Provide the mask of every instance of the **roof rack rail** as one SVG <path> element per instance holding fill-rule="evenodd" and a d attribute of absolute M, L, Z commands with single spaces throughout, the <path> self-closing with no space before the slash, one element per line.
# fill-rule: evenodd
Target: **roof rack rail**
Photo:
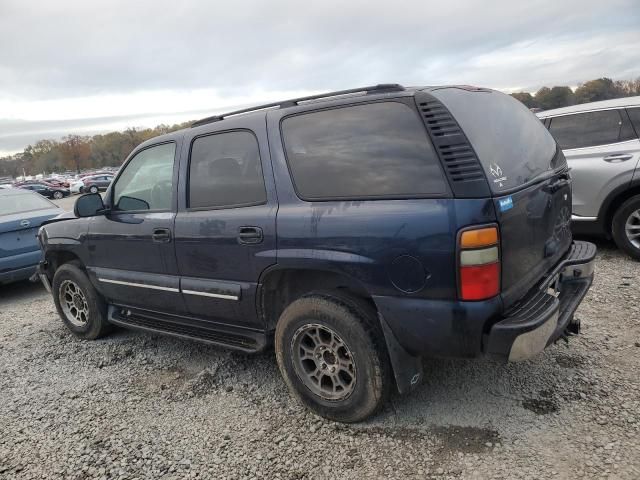
<path fill-rule="evenodd" d="M 310 101 L 357 93 L 366 93 L 364 94 L 385 92 L 404 91 L 405 89 L 401 84 L 379 84 L 377 85 L 330 92 L 308 96 L 246 108 L 208 117 L 195 121 L 191 126 L 192 128 L 222 120 L 227 117 L 251 112 L 274 108 L 285 108 L 295 106 L 302 102 Z"/>

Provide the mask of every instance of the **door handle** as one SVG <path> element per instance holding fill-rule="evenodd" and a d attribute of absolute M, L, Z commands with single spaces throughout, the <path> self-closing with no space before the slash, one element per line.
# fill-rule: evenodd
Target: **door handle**
<path fill-rule="evenodd" d="M 632 154 L 614 154 L 603 157 L 603 160 L 610 163 L 617 163 L 622 162 L 628 160 L 632 158 Z"/>
<path fill-rule="evenodd" d="M 238 239 L 239 243 L 244 244 L 260 244 L 263 240 L 263 232 L 261 228 L 253 226 L 244 226 L 239 228 L 238 233 Z"/>
<path fill-rule="evenodd" d="M 163 243 L 167 243 L 171 241 L 171 231 L 167 228 L 157 228 L 153 230 L 152 239 L 154 242 Z"/>

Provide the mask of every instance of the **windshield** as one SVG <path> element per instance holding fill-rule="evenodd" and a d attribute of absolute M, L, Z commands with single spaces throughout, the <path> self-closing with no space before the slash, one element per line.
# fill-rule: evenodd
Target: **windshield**
<path fill-rule="evenodd" d="M 523 185 L 551 169 L 562 166 L 556 162 L 552 165 L 556 152 L 556 142 L 537 117 L 518 101 L 507 95 L 494 91 L 468 91 L 457 88 L 446 88 L 433 91 L 433 95 L 440 99 L 453 115 L 462 128 L 473 147 L 483 167 L 493 192 L 498 194 Z"/>
<path fill-rule="evenodd" d="M 13 195 L 0 195 L 0 215 L 9 215 L 26 212 L 56 208 L 56 205 L 37 194 L 17 194 Z"/>

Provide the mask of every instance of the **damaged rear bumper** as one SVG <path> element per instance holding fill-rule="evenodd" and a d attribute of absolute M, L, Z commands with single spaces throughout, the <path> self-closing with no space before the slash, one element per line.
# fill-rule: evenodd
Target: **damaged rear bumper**
<path fill-rule="evenodd" d="M 596 246 L 588 242 L 577 241 L 573 243 L 570 252 L 549 274 L 543 282 L 507 312 L 503 318 L 493 325 L 484 340 L 484 349 L 487 354 L 510 361 L 518 361 L 525 360 L 541 352 L 547 346 L 562 336 L 569 333 L 578 333 L 579 325 L 573 315 L 592 284 L 595 264 Z"/>

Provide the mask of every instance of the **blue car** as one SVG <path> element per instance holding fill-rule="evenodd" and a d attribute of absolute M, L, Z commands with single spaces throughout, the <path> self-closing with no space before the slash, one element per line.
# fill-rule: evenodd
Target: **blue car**
<path fill-rule="evenodd" d="M 0 284 L 8 283 L 26 279 L 33 275 L 42 255 L 36 236 L 38 229 L 44 221 L 60 215 L 63 211 L 59 207 L 36 193 L 20 189 L 2 189 L 0 193 Z"/>

